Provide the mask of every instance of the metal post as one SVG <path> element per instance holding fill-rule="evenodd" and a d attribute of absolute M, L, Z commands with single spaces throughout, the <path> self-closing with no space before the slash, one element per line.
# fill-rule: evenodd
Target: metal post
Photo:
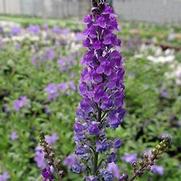
<path fill-rule="evenodd" d="M 6 0 L 3 0 L 3 13 L 6 14 L 7 13 L 6 10 Z"/>

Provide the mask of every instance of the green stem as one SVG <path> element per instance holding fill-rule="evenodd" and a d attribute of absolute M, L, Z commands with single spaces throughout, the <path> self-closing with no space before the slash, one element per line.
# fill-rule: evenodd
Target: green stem
<path fill-rule="evenodd" d="M 98 152 L 95 151 L 94 160 L 94 166 L 93 171 L 93 175 L 97 175 L 98 163 Z"/>

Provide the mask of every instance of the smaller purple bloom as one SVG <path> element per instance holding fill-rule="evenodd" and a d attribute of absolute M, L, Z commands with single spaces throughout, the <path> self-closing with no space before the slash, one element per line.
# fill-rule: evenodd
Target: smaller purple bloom
<path fill-rule="evenodd" d="M 58 139 L 59 138 L 57 134 L 55 133 L 51 134 L 53 135 L 46 135 L 45 138 L 46 142 L 51 145 L 55 143 Z"/>
<path fill-rule="evenodd" d="M 55 100 L 59 95 L 59 89 L 57 85 L 58 84 L 51 83 L 49 84 L 48 84 L 46 88 L 44 90 L 48 95 L 48 99 L 51 100 Z"/>
<path fill-rule="evenodd" d="M 122 143 L 122 141 L 118 138 L 114 140 L 113 144 L 114 148 L 119 149 L 121 147 Z"/>
<path fill-rule="evenodd" d="M 107 150 L 109 145 L 108 144 L 107 142 L 103 140 L 104 141 L 97 141 L 96 144 L 96 151 L 99 152 L 103 152 Z"/>
<path fill-rule="evenodd" d="M 112 173 L 107 170 L 102 170 L 101 173 L 100 173 L 104 180 L 105 181 L 113 181 L 114 179 L 114 177 Z"/>
<path fill-rule="evenodd" d="M 46 50 L 44 54 L 44 59 L 48 60 L 52 60 L 51 61 L 55 58 L 55 51 L 51 48 L 50 48 Z"/>
<path fill-rule="evenodd" d="M 169 98 L 169 94 L 167 90 L 165 89 L 161 89 L 161 90 L 160 94 L 161 98 L 167 98 L 165 99 Z"/>
<path fill-rule="evenodd" d="M 99 135 L 100 132 L 99 125 L 97 122 L 91 122 L 91 123 L 88 129 L 89 129 L 89 133 L 92 135 Z"/>
<path fill-rule="evenodd" d="M 162 166 L 154 165 L 150 167 L 152 168 L 151 169 L 152 173 L 159 175 L 163 175 L 164 173 L 164 168 Z"/>
<path fill-rule="evenodd" d="M 18 136 L 16 131 L 12 131 L 14 132 L 11 132 L 10 137 L 11 140 L 13 141 L 19 138 L 18 137 Z"/>
<path fill-rule="evenodd" d="M 9 180 L 10 176 L 9 176 L 8 172 L 3 172 L 0 176 L 0 181 L 5 181 Z"/>
<path fill-rule="evenodd" d="M 122 174 L 119 179 L 119 181 L 123 181 L 128 180 L 128 175 L 126 174 Z"/>
<path fill-rule="evenodd" d="M 98 181 L 98 177 L 96 176 L 88 176 L 87 178 L 86 176 L 86 181 Z"/>
<path fill-rule="evenodd" d="M 120 175 L 120 170 L 118 166 L 119 165 L 117 165 L 113 162 L 111 163 L 109 163 L 107 167 L 107 170 L 111 173 L 112 173 L 115 178 L 119 179 Z"/>
<path fill-rule="evenodd" d="M 108 156 L 107 160 L 108 162 L 109 163 L 118 161 L 117 160 L 117 156 L 115 152 L 113 152 L 109 155 Z"/>
<path fill-rule="evenodd" d="M 33 34 L 39 34 L 40 33 L 40 29 L 39 25 L 29 25 L 28 29 L 27 27 L 28 32 L 29 32 Z"/>
<path fill-rule="evenodd" d="M 11 33 L 14 37 L 15 36 L 19 35 L 21 32 L 21 28 L 17 26 L 14 26 L 13 28 L 12 26 Z"/>
<path fill-rule="evenodd" d="M 82 170 L 82 166 L 79 164 L 74 164 L 74 166 L 73 164 L 71 168 L 74 173 L 80 174 Z"/>
<path fill-rule="evenodd" d="M 14 101 L 13 106 L 16 111 L 18 111 L 22 108 L 28 105 L 29 101 L 26 96 L 21 96 L 20 98 Z"/>
<path fill-rule="evenodd" d="M 66 83 L 62 83 L 58 84 L 58 89 L 63 92 L 67 90 L 68 88 L 68 84 Z"/>
<path fill-rule="evenodd" d="M 52 28 L 52 32 L 56 34 L 61 34 L 61 28 L 57 26 L 55 26 Z"/>
<path fill-rule="evenodd" d="M 37 146 L 35 149 L 35 155 L 34 159 L 38 167 L 42 169 L 46 168 L 47 164 L 44 157 L 44 153 L 42 147 L 41 146 Z"/>
<path fill-rule="evenodd" d="M 50 167 L 46 167 L 48 168 L 44 168 L 42 171 L 42 175 L 44 179 L 44 181 L 53 181 L 54 177 L 52 172 L 51 171 Z"/>
<path fill-rule="evenodd" d="M 72 166 L 73 165 L 74 165 L 78 162 L 77 157 L 75 154 L 72 154 L 68 156 L 64 159 L 64 162 L 62 163 L 70 169 Z"/>
<path fill-rule="evenodd" d="M 128 163 L 132 163 L 136 161 L 137 159 L 137 154 L 134 154 L 136 153 L 130 154 L 126 153 L 122 158 L 122 160 Z"/>

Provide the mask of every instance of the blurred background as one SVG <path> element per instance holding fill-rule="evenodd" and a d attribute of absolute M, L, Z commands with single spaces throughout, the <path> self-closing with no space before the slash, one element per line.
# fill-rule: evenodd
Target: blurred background
<path fill-rule="evenodd" d="M 90 0 L 0 0 L 0 14 L 13 15 L 38 16 L 44 18 L 59 18 L 76 17 L 80 17 L 86 13 L 90 8 Z M 171 0 L 173 1 L 165 0 L 112 0 L 115 10 L 120 17 L 125 20 L 135 20 L 151 22 L 160 23 L 181 23 L 181 12 L 180 14 L 181 0 Z"/>
<path fill-rule="evenodd" d="M 46 140 L 55 150 L 57 157 L 62 160 L 62 164 L 66 165 L 68 155 L 74 151 L 73 130 L 76 108 L 80 100 L 78 84 L 82 67 L 80 61 L 85 51 L 82 45 L 84 24 L 82 20 L 84 15 L 88 14 L 91 8 L 90 0 L 0 0 L 0 181 L 37 181 L 42 180 L 41 171 L 46 165 L 43 152 L 39 144 L 40 138 L 40 132 L 44 132 Z M 122 41 L 122 53 L 126 70 L 125 83 L 126 91 L 125 104 L 127 112 L 124 122 L 118 130 L 108 133 L 110 137 L 120 137 L 122 141 L 122 146 L 117 158 L 121 171 L 131 173 L 131 162 L 139 158 L 157 144 L 163 136 L 168 135 L 172 140 L 170 148 L 157 163 L 151 173 L 147 173 L 144 177 L 137 179 L 141 181 L 181 181 L 181 175 L 181 10 L 181 0 L 112 0 L 113 7 L 118 16 L 118 20 L 121 32 L 116 33 Z M 80 181 L 80 177 L 70 171 L 65 166 L 65 181 Z"/>

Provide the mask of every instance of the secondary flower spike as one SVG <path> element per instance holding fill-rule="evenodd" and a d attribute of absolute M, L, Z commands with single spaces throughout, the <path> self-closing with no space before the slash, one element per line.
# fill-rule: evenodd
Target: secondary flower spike
<path fill-rule="evenodd" d="M 115 14 L 111 6 L 105 3 L 102 3 L 98 5 L 97 9 L 93 8 L 92 14 L 88 15 L 83 19 L 86 24 L 86 30 L 83 32 L 86 37 L 82 45 L 88 49 L 82 59 L 83 70 L 81 76 L 79 88 L 82 99 L 77 110 L 77 115 L 74 126 L 74 139 L 76 144 L 76 148 L 75 152 L 78 157 L 79 163 L 77 166 L 84 173 L 87 180 L 105 180 L 109 177 L 109 181 L 113 180 L 115 175 L 108 168 L 110 162 L 116 169 L 116 152 L 121 146 L 121 140 L 117 139 L 108 139 L 106 133 L 107 129 L 116 129 L 122 122 L 125 114 L 124 105 L 124 74 L 123 59 L 119 50 L 121 45 L 120 39 L 116 36 L 115 32 L 119 30 Z"/>

